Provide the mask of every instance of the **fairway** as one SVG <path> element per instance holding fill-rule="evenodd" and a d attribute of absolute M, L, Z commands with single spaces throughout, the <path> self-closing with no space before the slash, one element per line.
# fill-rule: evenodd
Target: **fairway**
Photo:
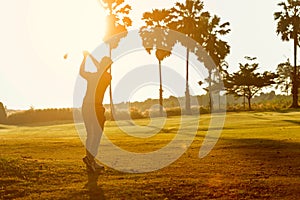
<path fill-rule="evenodd" d="M 0 199 L 299 199 L 300 185 L 300 112 L 242 112 L 240 113 L 227 113 L 224 127 L 218 142 L 211 152 L 205 158 L 199 159 L 199 150 L 209 127 L 210 115 L 201 115 L 197 134 L 188 150 L 176 161 L 170 165 L 157 171 L 146 173 L 125 173 L 109 168 L 99 177 L 97 190 L 92 192 L 84 187 L 88 180 L 82 159 L 85 154 L 85 150 L 73 123 L 41 124 L 31 124 L 20 126 L 12 126 L 0 125 Z M 159 133 L 148 138 L 136 138 L 126 135 L 115 122 L 107 122 L 105 131 L 107 136 L 114 144 L 128 151 L 140 153 L 155 151 L 165 146 L 174 138 L 179 127 L 180 117 L 172 117 L 167 119 L 166 124 Z M 147 127 L 149 120 L 135 120 L 136 124 Z M 134 125 L 125 121 L 118 125 L 129 128 Z"/>

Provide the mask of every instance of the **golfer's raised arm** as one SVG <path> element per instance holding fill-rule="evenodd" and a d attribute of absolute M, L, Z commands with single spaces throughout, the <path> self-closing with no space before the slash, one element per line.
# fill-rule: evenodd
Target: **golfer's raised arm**
<path fill-rule="evenodd" d="M 89 54 L 89 56 L 96 67 L 99 68 L 100 63 L 94 58 L 92 54 Z"/>
<path fill-rule="evenodd" d="M 85 66 L 86 60 L 88 53 L 87 55 L 84 51 L 84 57 L 82 62 L 80 66 L 80 72 L 79 72 L 82 77 L 85 78 L 89 75 L 88 74 L 85 70 Z"/>

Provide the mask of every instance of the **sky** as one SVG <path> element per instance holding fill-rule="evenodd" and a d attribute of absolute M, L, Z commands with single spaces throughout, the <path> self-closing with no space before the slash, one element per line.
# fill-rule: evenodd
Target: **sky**
<path fill-rule="evenodd" d="M 12 0 L 8 1 L 0 0 L 0 22 L 1 26 L 0 39 L 0 53 L 1 57 L 0 72 L 0 101 L 9 109 L 52 108 L 72 107 L 74 94 L 78 83 L 82 83 L 84 89 L 84 82 L 78 78 L 79 67 L 82 59 L 82 51 L 87 50 L 92 52 L 100 46 L 105 46 L 102 40 L 105 30 L 105 13 L 98 0 Z M 274 12 L 281 9 L 276 5 L 281 1 L 269 0 L 225 0 L 204 0 L 205 10 L 221 17 L 222 22 L 230 22 L 231 32 L 224 39 L 231 45 L 231 54 L 225 59 L 229 64 L 229 71 L 237 71 L 239 63 L 243 62 L 244 55 L 256 57 L 261 71 L 269 70 L 274 71 L 279 63 L 284 62 L 288 59 L 293 60 L 293 47 L 292 42 L 282 42 L 280 38 L 276 33 L 276 23 L 273 17 Z M 135 52 L 130 52 L 116 59 L 113 67 L 113 89 L 117 88 L 122 79 L 136 67 L 152 65 L 157 66 L 155 55 L 148 55 L 145 50 L 141 49 Z M 175 0 L 128 0 L 124 1 L 132 6 L 130 16 L 134 22 L 129 31 L 133 33 L 141 27 L 142 23 L 141 18 L 143 13 L 154 8 L 171 8 L 174 4 Z M 126 101 L 143 100 L 149 98 L 158 98 L 157 84 L 153 84 L 142 87 L 137 87 Z M 166 70 L 171 67 L 176 69 L 178 73 L 184 76 L 184 59 L 179 56 L 173 55 L 162 62 Z M 191 87 L 195 95 L 205 92 L 195 84 L 205 73 L 198 72 L 195 65 L 191 70 Z M 165 88 L 164 98 L 172 94 L 172 88 Z M 139 39 L 137 37 L 136 45 L 141 46 Z M 117 49 L 111 53 L 116 56 Z M 68 59 L 62 58 L 67 53 Z M 106 94 L 105 103 L 109 100 Z M 150 77 L 158 74 L 149 74 Z"/>

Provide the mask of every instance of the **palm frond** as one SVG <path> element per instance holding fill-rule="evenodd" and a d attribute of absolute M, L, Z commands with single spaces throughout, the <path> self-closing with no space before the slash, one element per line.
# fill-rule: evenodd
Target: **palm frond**
<path fill-rule="evenodd" d="M 112 7 L 112 10 L 116 10 L 118 7 L 118 6 L 122 5 L 125 1 L 126 0 L 109 0 L 114 3 L 111 3 L 115 5 Z"/>

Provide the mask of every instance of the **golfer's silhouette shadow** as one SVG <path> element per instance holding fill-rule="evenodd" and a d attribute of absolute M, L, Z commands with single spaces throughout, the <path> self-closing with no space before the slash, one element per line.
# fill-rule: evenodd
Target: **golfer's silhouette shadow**
<path fill-rule="evenodd" d="M 90 200 L 104 200 L 106 199 L 104 193 L 103 189 L 97 184 L 99 176 L 100 176 L 101 172 L 102 171 L 98 171 L 94 172 L 90 170 L 87 170 L 88 181 L 85 186 L 86 189 L 88 189 L 88 193 L 89 197 Z"/>

